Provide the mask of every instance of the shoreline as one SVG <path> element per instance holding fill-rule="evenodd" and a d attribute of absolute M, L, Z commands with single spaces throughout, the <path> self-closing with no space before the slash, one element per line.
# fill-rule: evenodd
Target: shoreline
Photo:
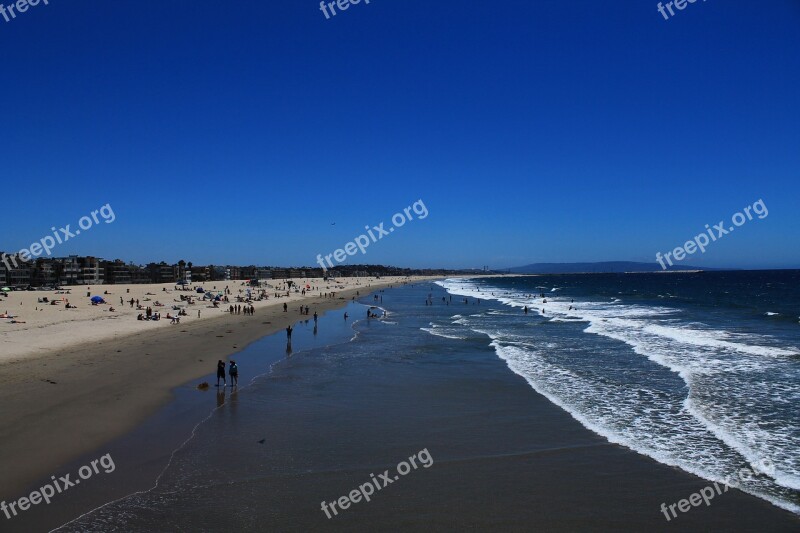
<path fill-rule="evenodd" d="M 151 330 L 106 337 L 28 357 L 5 358 L 0 364 L 0 401 L 5 407 L 0 415 L 0 451 L 4 457 L 15 459 L 6 464 L 2 498 L 16 498 L 34 482 L 56 471 L 63 465 L 133 430 L 175 397 L 175 389 L 188 382 L 216 372 L 216 359 L 226 360 L 259 339 L 273 334 L 307 316 L 298 314 L 297 307 L 284 312 L 282 306 L 284 302 L 297 306 L 299 301 L 310 307 L 309 313 L 330 311 L 344 306 L 359 292 L 372 293 L 383 288 L 438 279 L 434 277 L 369 280 L 369 284 L 337 289 L 334 298 L 307 295 L 302 298 L 259 301 L 253 316 L 224 314 Z M 44 446 L 40 444 L 56 442 L 59 446 Z"/>
<path fill-rule="evenodd" d="M 433 307 L 417 309 L 427 288 L 401 288 L 386 304 L 401 325 L 371 323 L 355 343 L 332 344 L 323 357 L 306 357 L 290 360 L 252 382 L 253 390 L 223 399 L 210 423 L 198 424 L 194 445 L 173 450 L 175 464 L 141 495 L 131 495 L 130 484 L 142 461 L 127 463 L 124 444 L 134 451 L 154 431 L 172 432 L 181 429 L 170 423 L 184 411 L 178 409 L 150 421 L 149 434 L 126 435 L 110 450 L 119 461 L 120 472 L 97 490 L 107 495 L 116 483 L 125 484 L 128 501 L 99 510 L 85 522 L 72 523 L 65 531 L 79 531 L 90 523 L 101 528 L 115 524 L 129 530 L 175 529 L 248 530 L 262 522 L 277 530 L 377 530 L 389 520 L 405 529 L 497 529 L 525 531 L 533 522 L 548 530 L 650 530 L 665 530 L 676 525 L 687 531 L 705 531 L 710 524 L 729 531 L 745 531 L 760 527 L 775 531 L 795 531 L 798 518 L 764 500 L 734 489 L 708 505 L 667 521 L 658 505 L 677 501 L 709 484 L 706 480 L 613 443 L 590 430 L 535 390 L 488 346 L 457 345 L 444 337 L 421 337 L 428 350 L 412 350 L 405 343 L 408 325 L 421 326 L 440 309 L 449 317 L 453 308 Z M 320 501 L 330 501 L 418 450 L 427 449 L 436 462 L 430 470 L 419 469 L 370 501 L 329 519 L 320 509 Z M 252 352 L 251 364 L 281 350 L 284 340 L 280 333 Z M 213 505 L 224 493 L 231 514 L 221 517 Z M 191 387 L 183 387 L 184 403 L 197 403 Z M 359 305 L 370 305 L 372 291 L 361 296 Z M 218 459 L 231 451 L 237 460 Z M 155 454 L 163 463 L 165 454 Z"/>

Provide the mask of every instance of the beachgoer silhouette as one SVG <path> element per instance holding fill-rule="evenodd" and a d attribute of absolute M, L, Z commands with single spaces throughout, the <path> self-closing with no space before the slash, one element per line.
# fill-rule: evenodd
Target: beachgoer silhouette
<path fill-rule="evenodd" d="M 235 361 L 231 361 L 229 368 L 229 373 L 231 380 L 231 387 L 238 386 L 238 367 Z"/>
<path fill-rule="evenodd" d="M 221 378 L 223 381 L 223 387 L 227 385 L 225 377 L 225 364 L 222 360 L 218 360 L 217 375 L 217 387 L 219 387 L 219 382 Z"/>
<path fill-rule="evenodd" d="M 287 326 L 286 331 L 287 335 L 287 339 L 291 339 L 293 329 L 291 325 L 289 326 Z"/>

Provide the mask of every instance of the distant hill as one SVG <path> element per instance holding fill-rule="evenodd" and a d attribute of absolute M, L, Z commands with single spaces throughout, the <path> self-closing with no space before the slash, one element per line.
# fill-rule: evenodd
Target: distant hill
<path fill-rule="evenodd" d="M 609 262 L 581 263 L 537 263 L 506 269 L 512 273 L 539 274 L 595 273 L 651 272 L 664 272 L 659 263 L 650 263 L 623 261 L 613 261 Z M 676 265 L 668 268 L 668 271 L 709 270 L 723 270 L 718 269 L 698 267 L 686 265 Z"/>

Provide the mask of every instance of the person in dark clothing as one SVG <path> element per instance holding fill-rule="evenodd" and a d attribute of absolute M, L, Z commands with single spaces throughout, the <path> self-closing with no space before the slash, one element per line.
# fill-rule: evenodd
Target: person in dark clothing
<path fill-rule="evenodd" d="M 217 387 L 219 387 L 219 383 L 220 379 L 222 379 L 224 388 L 227 385 L 225 377 L 225 363 L 221 360 L 218 361 L 217 374 Z"/>
<path fill-rule="evenodd" d="M 287 339 L 291 339 L 293 329 L 290 324 L 290 326 L 287 326 L 286 331 L 287 335 Z"/>
<path fill-rule="evenodd" d="M 231 360 L 229 368 L 229 373 L 231 381 L 231 387 L 238 386 L 238 367 L 235 361 Z"/>

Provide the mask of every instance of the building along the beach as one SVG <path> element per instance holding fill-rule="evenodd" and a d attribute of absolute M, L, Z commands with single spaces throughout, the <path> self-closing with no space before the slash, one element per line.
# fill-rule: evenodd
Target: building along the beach
<path fill-rule="evenodd" d="M 77 283 L 85 285 L 95 285 L 104 284 L 105 280 L 105 275 L 104 270 L 101 265 L 102 259 L 89 256 L 79 258 L 80 272 Z"/>
<path fill-rule="evenodd" d="M 63 270 L 60 283 L 67 285 L 78 285 L 81 272 L 81 268 L 78 256 L 76 255 L 72 255 L 68 257 L 56 259 L 61 262 L 63 266 Z"/>
<path fill-rule="evenodd" d="M 3 286 L 23 286 L 27 287 L 30 283 L 30 279 L 31 269 L 29 264 L 22 260 L 18 254 L 10 254 L 0 256 L 4 259 L 0 263 L 0 279 L 2 279 Z"/>
<path fill-rule="evenodd" d="M 272 269 L 272 278 L 275 279 L 287 279 L 288 275 L 287 271 L 283 269 Z"/>
<path fill-rule="evenodd" d="M 110 284 L 131 284 L 132 282 L 130 268 L 122 260 L 118 259 L 114 261 L 105 261 L 104 264 L 105 283 Z"/>

